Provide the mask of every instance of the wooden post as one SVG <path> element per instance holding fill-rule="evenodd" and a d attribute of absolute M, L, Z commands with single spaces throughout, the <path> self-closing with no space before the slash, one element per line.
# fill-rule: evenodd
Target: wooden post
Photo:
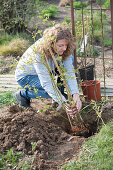
<path fill-rule="evenodd" d="M 112 38 L 112 67 L 113 65 L 113 0 L 110 0 L 110 4 L 111 14 L 111 26 Z"/>
<path fill-rule="evenodd" d="M 71 4 L 71 15 L 72 29 L 72 33 L 75 40 L 75 29 L 74 16 L 74 11 L 73 4 L 73 0 L 70 0 Z M 76 53 L 76 49 L 75 47 L 74 54 L 74 68 L 77 69 L 77 58 Z"/>

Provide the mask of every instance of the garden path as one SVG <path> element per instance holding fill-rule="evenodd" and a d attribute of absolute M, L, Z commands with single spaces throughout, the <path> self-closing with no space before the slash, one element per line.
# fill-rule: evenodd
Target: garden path
<path fill-rule="evenodd" d="M 0 75 L 0 92 L 7 91 L 15 91 L 20 87 L 17 82 L 16 83 L 15 76 L 13 75 Z"/>
<path fill-rule="evenodd" d="M 14 92 L 18 90 L 20 87 L 17 82 L 16 83 L 15 76 L 13 75 L 0 75 L 0 92 L 4 92 L 5 90 L 5 92 L 10 91 Z M 109 96 L 113 96 L 113 79 L 109 78 L 107 78 L 106 81 L 106 95 Z M 104 82 L 102 79 L 100 84 L 101 86 L 101 93 L 103 96 L 104 91 L 103 86 L 104 88 Z"/>

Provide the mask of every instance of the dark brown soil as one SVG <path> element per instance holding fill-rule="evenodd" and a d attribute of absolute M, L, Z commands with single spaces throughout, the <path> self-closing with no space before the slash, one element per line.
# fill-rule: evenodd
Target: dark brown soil
<path fill-rule="evenodd" d="M 81 116 L 87 127 L 88 131 L 84 133 L 75 134 L 77 133 L 71 133 L 70 129 L 71 127 L 64 110 L 62 110 L 57 114 L 51 105 L 51 100 L 33 100 L 32 105 L 33 109 L 27 109 L 21 108 L 17 105 L 7 107 L 6 114 L 4 111 L 4 117 L 1 113 L 0 124 L 0 152 L 2 153 L 6 151 L 12 147 L 15 151 L 23 151 L 26 155 L 30 155 L 32 160 L 34 157 L 34 160 L 31 166 L 32 169 L 47 170 L 52 170 L 59 169 L 61 166 L 63 164 L 77 156 L 78 153 L 83 143 L 87 138 L 85 138 L 92 135 L 97 132 L 97 127 L 101 126 L 101 121 L 97 119 L 97 115 L 94 110 L 91 109 L 91 107 L 87 108 Z M 106 103 L 103 107 L 103 112 L 102 117 L 105 122 L 109 121 L 113 116 L 113 110 L 112 112 L 113 107 L 112 103 Z M 32 142 L 34 142 L 36 147 L 32 150 Z M 87 105 L 84 102 L 83 105 Z M 1 109 L 0 114 L 3 110 Z"/>
<path fill-rule="evenodd" d="M 21 108 L 17 105 L 10 106 L 0 109 L 0 153 L 5 153 L 8 149 L 12 148 L 16 151 L 21 151 L 28 155 L 30 160 L 34 159 L 33 163 L 31 163 L 31 169 L 44 170 L 58 170 L 64 164 L 68 161 L 73 159 L 74 157 L 76 158 L 84 142 L 97 132 L 98 132 L 101 127 L 102 121 L 98 117 L 94 110 L 93 110 L 91 104 L 88 108 L 89 103 L 83 102 L 83 108 L 85 108 L 81 115 L 83 121 L 80 127 L 80 131 L 76 132 L 76 131 L 73 132 L 65 112 L 66 111 L 62 110 L 58 113 L 54 110 L 51 104 L 51 100 L 33 100 L 32 105 L 33 109 L 27 109 Z M 102 106 L 102 119 L 106 124 L 109 120 L 113 118 L 113 105 L 111 102 L 107 102 Z M 67 15 L 70 19 L 70 11 L 62 7 L 59 10 L 59 14 L 56 18 L 58 22 L 62 22 L 63 18 Z M 9 64 L 3 72 L 3 68 L 0 70 L 1 74 L 5 74 L 11 70 Z M 78 126 L 77 122 L 71 121 L 74 126 L 74 130 L 77 130 L 76 125 Z M 101 62 L 98 69 L 101 75 L 101 66 L 100 68 Z M 32 141 L 35 145 L 34 149 L 32 149 Z M 54 4 L 58 4 L 59 0 L 54 2 Z M 48 1 L 48 2 L 52 3 L 54 0 Z M 9 59 L 7 57 L 7 63 L 9 63 Z M 81 127 L 85 124 L 85 128 Z M 10 59 L 11 62 L 14 59 Z M 3 60 L 3 58 L 0 59 Z"/>

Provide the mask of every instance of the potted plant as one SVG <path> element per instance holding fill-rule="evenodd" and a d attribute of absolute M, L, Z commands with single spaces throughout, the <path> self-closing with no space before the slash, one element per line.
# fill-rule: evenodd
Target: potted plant
<path fill-rule="evenodd" d="M 98 80 L 94 80 L 94 64 L 87 65 L 87 61 L 86 61 L 88 57 L 90 58 L 95 57 L 99 55 L 99 51 L 92 47 L 92 45 L 88 45 L 87 42 L 87 37 L 88 39 L 87 35 L 85 35 L 81 48 L 76 52 L 78 52 L 78 56 L 82 58 L 81 59 L 82 66 L 83 67 L 79 68 L 80 79 L 83 81 L 80 85 L 82 89 L 83 93 L 84 96 L 86 101 L 94 100 L 99 101 L 101 100 L 101 94 L 100 85 L 100 81 Z"/>
<path fill-rule="evenodd" d="M 100 80 L 88 80 L 90 81 L 85 81 L 81 83 L 80 82 L 81 89 L 82 87 L 83 94 L 85 98 L 86 101 L 90 101 L 93 100 L 97 101 L 101 101 L 101 95 L 100 84 Z"/>
<path fill-rule="evenodd" d="M 88 59 L 86 58 L 93 58 L 94 55 L 96 58 L 99 54 L 99 51 L 98 50 L 94 48 L 94 53 L 93 51 L 93 47 L 91 45 L 87 48 L 86 49 L 86 53 L 85 50 L 84 52 L 82 48 L 78 50 L 77 49 L 77 53 L 78 57 L 81 57 L 81 61 L 82 67 L 79 68 L 80 79 L 84 81 L 89 80 L 94 80 L 94 64 L 88 64 L 86 60 Z M 83 61 L 84 59 L 84 63 Z M 93 53 L 93 56 L 92 55 Z"/>
<path fill-rule="evenodd" d="M 83 67 L 79 69 L 80 79 L 83 81 L 90 80 L 94 80 L 94 65 L 88 65 L 90 66 Z"/>

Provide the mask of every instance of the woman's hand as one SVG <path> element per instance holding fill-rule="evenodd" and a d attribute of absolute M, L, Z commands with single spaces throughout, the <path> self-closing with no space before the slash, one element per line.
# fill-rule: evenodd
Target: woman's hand
<path fill-rule="evenodd" d="M 73 119 L 75 116 L 76 118 L 76 113 L 80 112 L 81 106 L 82 108 L 82 103 L 78 94 L 73 94 L 73 99 L 71 107 L 69 104 L 65 103 L 65 106 L 64 106 L 68 115 Z"/>
<path fill-rule="evenodd" d="M 73 94 L 73 99 L 72 108 L 73 108 L 77 107 L 76 108 L 79 113 L 82 106 L 82 103 L 78 94 Z"/>

